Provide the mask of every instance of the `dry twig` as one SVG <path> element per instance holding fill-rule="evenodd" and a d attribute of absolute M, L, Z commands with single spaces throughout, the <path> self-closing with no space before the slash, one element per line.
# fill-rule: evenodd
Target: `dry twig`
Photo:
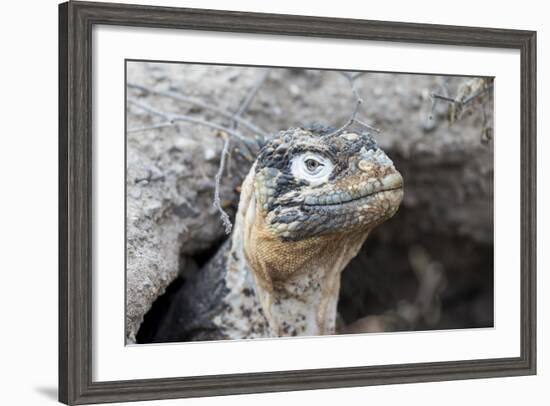
<path fill-rule="evenodd" d="M 221 205 L 220 195 L 221 185 L 221 180 L 225 166 L 227 157 L 229 156 L 229 150 L 230 140 L 224 133 L 220 133 L 224 139 L 224 145 L 221 154 L 219 167 L 215 179 L 215 184 L 214 199 L 213 206 L 219 211 L 221 220 L 224 225 L 226 234 L 230 234 L 232 229 L 232 224 L 230 218 Z M 232 129 L 237 130 L 239 123 L 243 122 L 242 116 L 246 111 L 257 93 L 267 78 L 271 70 L 267 68 L 249 92 L 237 111 L 232 117 Z M 257 134 L 262 136 L 262 141 L 265 141 L 265 133 L 260 132 Z"/>
<path fill-rule="evenodd" d="M 230 220 L 229 216 L 222 207 L 220 197 L 221 179 L 224 170 L 226 159 L 228 155 L 229 151 L 230 140 L 226 133 L 222 132 L 221 131 L 220 135 L 224 140 L 224 145 L 221 154 L 219 167 L 215 177 L 215 182 L 214 199 L 213 206 L 219 211 L 221 219 L 225 227 L 225 233 L 230 235 L 232 228 L 232 224 Z"/>
<path fill-rule="evenodd" d="M 264 73 L 248 94 L 239 108 L 234 114 L 215 106 L 209 104 L 198 99 L 182 95 L 178 93 L 170 91 L 162 91 L 154 90 L 137 84 L 127 83 L 128 87 L 139 90 L 145 93 L 170 98 L 179 101 L 195 105 L 204 109 L 218 113 L 220 116 L 231 119 L 233 123 L 232 128 L 227 128 L 212 122 L 195 118 L 188 116 L 162 112 L 145 103 L 139 102 L 134 99 L 128 98 L 128 103 L 142 109 L 153 115 L 159 116 L 166 121 L 148 126 L 137 128 L 129 129 L 128 132 L 132 132 L 143 131 L 177 125 L 175 124 L 179 121 L 183 121 L 210 127 L 221 131 L 222 136 L 224 139 L 224 145 L 221 154 L 219 167 L 215 179 L 214 201 L 213 205 L 220 213 L 220 217 L 225 227 L 225 232 L 229 234 L 232 228 L 232 224 L 228 215 L 222 207 L 220 197 L 221 181 L 229 152 L 230 141 L 227 134 L 231 135 L 237 138 L 248 147 L 239 150 L 242 155 L 249 160 L 253 160 L 249 152 L 249 147 L 258 148 L 257 144 L 246 138 L 237 129 L 239 124 L 258 135 L 262 137 L 262 142 L 268 136 L 266 132 L 247 120 L 241 117 L 244 114 L 257 93 L 267 78 L 270 71 L 268 68 Z"/>
<path fill-rule="evenodd" d="M 482 119 L 481 141 L 486 145 L 492 137 L 492 129 L 488 125 L 488 119 L 484 104 L 480 100 L 493 89 L 493 83 L 484 78 L 475 78 L 466 82 L 459 88 L 457 96 L 454 98 L 434 93 L 431 94 L 432 99 L 431 114 L 429 118 L 433 120 L 433 111 L 435 110 L 436 104 L 439 100 L 449 103 L 448 118 L 449 123 L 452 124 L 461 118 L 464 113 L 469 109 L 474 109 L 476 100 L 481 113 Z"/>
<path fill-rule="evenodd" d="M 145 127 L 129 129 L 128 132 L 144 131 L 150 129 L 176 125 L 177 122 L 188 122 L 213 128 L 224 132 L 235 137 L 241 141 L 246 145 L 251 146 L 255 146 L 257 145 L 237 131 L 225 127 L 212 122 L 199 119 L 188 116 L 162 112 L 145 103 L 139 102 L 136 100 L 128 98 L 127 103 L 133 105 L 153 115 L 159 116 L 167 121 L 155 124 L 149 127 Z"/>
<path fill-rule="evenodd" d="M 343 126 L 325 136 L 331 136 L 340 133 L 344 131 L 350 127 L 355 123 L 365 127 L 377 133 L 380 133 L 380 130 L 368 124 L 363 121 L 356 118 L 360 108 L 364 101 L 359 93 L 355 83 L 356 79 L 365 74 L 365 72 L 359 72 L 354 74 L 349 72 L 338 72 L 347 79 L 351 88 L 353 96 L 355 100 L 355 104 L 351 115 L 347 122 Z"/>
<path fill-rule="evenodd" d="M 265 82 L 271 71 L 271 69 L 266 69 L 249 92 L 237 111 L 232 117 L 233 121 L 233 128 L 237 128 L 240 121 L 240 117 L 245 113 L 249 106 L 261 87 Z M 261 134 L 265 139 L 265 134 Z"/>
<path fill-rule="evenodd" d="M 144 86 L 130 83 L 126 85 L 131 88 L 139 90 L 147 94 L 151 94 L 163 97 L 167 97 L 182 102 L 195 105 L 202 108 L 216 113 L 223 117 L 236 121 L 253 132 L 266 137 L 268 133 L 249 121 L 240 117 L 240 116 L 218 107 L 209 104 L 199 99 L 187 96 L 171 91 L 161 91 L 148 88 Z"/>

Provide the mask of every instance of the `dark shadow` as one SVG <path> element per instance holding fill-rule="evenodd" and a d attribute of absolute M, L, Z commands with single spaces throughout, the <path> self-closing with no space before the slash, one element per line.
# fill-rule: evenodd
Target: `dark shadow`
<path fill-rule="evenodd" d="M 188 257 L 183 261 L 184 267 L 182 267 L 182 262 L 180 262 L 180 274 L 166 289 L 164 294 L 160 295 L 153 303 L 150 310 L 145 314 L 144 319 L 136 335 L 136 343 L 141 344 L 152 343 L 165 316 L 169 310 L 178 293 L 188 279 L 198 272 L 214 257 L 227 238 L 223 238 L 211 244 L 211 246 Z"/>
<path fill-rule="evenodd" d="M 175 296 L 185 282 L 184 278 L 178 277 L 167 287 L 165 293 L 158 297 L 152 305 L 151 309 L 145 314 L 144 319 L 136 335 L 136 344 L 152 343 L 163 317 L 168 311 Z"/>

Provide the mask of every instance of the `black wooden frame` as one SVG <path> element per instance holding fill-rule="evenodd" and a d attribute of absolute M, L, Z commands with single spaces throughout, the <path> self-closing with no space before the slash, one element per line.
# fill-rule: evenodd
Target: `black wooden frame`
<path fill-rule="evenodd" d="M 536 374 L 536 67 L 536 31 L 527 31 L 435 25 L 207 10 L 141 6 L 104 3 L 69 2 L 59 5 L 59 400 L 64 403 L 73 404 L 192 397 L 402 383 Z M 91 307 L 92 303 L 92 164 L 91 101 L 92 29 L 94 24 L 252 33 L 453 45 L 520 49 L 521 58 L 521 330 L 521 356 L 509 358 L 325 369 L 140 380 L 97 382 L 92 381 Z"/>

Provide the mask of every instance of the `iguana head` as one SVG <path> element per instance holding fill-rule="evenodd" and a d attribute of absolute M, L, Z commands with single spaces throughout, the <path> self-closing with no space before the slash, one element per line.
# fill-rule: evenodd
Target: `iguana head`
<path fill-rule="evenodd" d="M 262 149 L 255 167 L 255 190 L 261 214 L 272 233 L 283 240 L 295 241 L 321 235 L 345 233 L 366 228 L 370 229 L 395 214 L 403 197 L 403 179 L 390 160 L 369 134 L 356 132 L 325 134 L 303 129 L 293 129 L 283 132 Z"/>
<path fill-rule="evenodd" d="M 403 197 L 403 179 L 389 158 L 377 145 L 370 135 L 360 132 L 332 132 L 322 129 L 315 130 L 299 128 L 284 131 L 263 147 L 242 188 L 237 224 L 233 241 L 235 245 L 242 244 L 248 266 L 256 282 L 256 291 L 273 335 L 307 335 L 330 334 L 334 332 L 341 271 L 356 254 L 372 229 L 396 213 Z"/>

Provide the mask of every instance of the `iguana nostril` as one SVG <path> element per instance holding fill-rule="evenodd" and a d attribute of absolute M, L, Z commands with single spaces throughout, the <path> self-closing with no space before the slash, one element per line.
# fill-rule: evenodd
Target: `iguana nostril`
<path fill-rule="evenodd" d="M 402 176 L 398 173 L 394 173 L 387 176 L 381 180 L 382 184 L 383 187 L 390 188 L 395 188 L 402 187 L 403 185 L 403 180 Z"/>

